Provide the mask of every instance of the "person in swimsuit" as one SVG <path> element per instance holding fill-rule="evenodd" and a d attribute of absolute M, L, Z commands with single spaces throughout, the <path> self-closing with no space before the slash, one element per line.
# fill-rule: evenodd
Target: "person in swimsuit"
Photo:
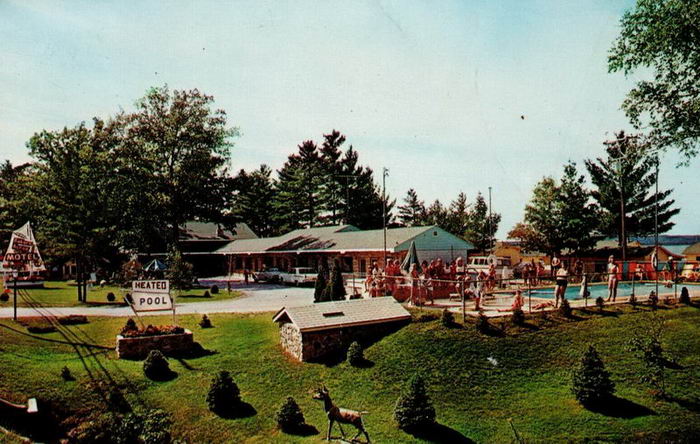
<path fill-rule="evenodd" d="M 608 296 L 607 301 L 614 301 L 616 300 L 618 284 L 618 277 L 619 269 L 618 265 L 614 261 L 614 257 L 611 255 L 608 260 L 607 270 L 608 274 Z"/>
<path fill-rule="evenodd" d="M 565 298 L 565 293 L 568 283 L 568 267 L 566 262 L 562 262 L 559 268 L 557 269 L 555 277 L 556 286 L 555 287 L 555 302 L 554 306 L 555 308 L 559 306 L 559 300 L 563 301 Z"/>

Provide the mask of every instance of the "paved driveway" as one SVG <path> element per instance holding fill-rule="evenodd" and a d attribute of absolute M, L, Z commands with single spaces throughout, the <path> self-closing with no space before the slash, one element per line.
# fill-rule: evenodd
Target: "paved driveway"
<path fill-rule="evenodd" d="M 264 284 L 234 284 L 231 288 L 244 292 L 243 296 L 233 299 L 214 301 L 192 302 L 183 304 L 176 301 L 176 313 L 181 314 L 194 313 L 198 314 L 211 313 L 245 313 L 277 311 L 283 307 L 301 306 L 313 303 L 313 288 L 303 287 L 292 287 Z M 78 314 L 89 316 L 130 316 L 134 314 L 129 307 L 109 307 L 78 306 L 74 307 L 51 307 L 44 310 L 55 316 Z M 19 307 L 18 316 L 37 316 L 41 314 L 34 309 L 27 307 Z M 13 313 L 11 307 L 0 308 L 0 318 L 11 318 Z M 140 316 L 168 314 L 162 312 L 141 312 Z"/>

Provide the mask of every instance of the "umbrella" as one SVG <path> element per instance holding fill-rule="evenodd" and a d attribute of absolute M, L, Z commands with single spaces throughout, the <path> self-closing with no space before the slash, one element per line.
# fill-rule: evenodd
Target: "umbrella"
<path fill-rule="evenodd" d="M 587 279 L 588 281 L 587 275 L 584 274 L 582 280 L 580 287 L 580 291 L 579 293 L 580 297 L 586 300 L 586 303 L 589 293 L 588 288 L 588 284 Z"/>
<path fill-rule="evenodd" d="M 412 264 L 416 264 L 416 269 L 419 274 L 422 271 L 417 253 L 416 247 L 414 241 L 412 241 L 409 248 L 408 253 L 405 257 L 400 267 L 404 272 L 408 273 Z"/>
<path fill-rule="evenodd" d="M 157 259 L 154 259 L 146 265 L 143 269 L 148 272 L 164 271 L 167 270 L 167 266 L 161 261 Z"/>

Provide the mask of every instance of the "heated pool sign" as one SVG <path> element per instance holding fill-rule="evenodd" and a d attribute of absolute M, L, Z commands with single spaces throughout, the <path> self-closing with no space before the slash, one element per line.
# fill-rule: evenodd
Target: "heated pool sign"
<path fill-rule="evenodd" d="M 170 296 L 169 280 L 140 280 L 132 282 L 132 306 L 135 311 L 147 311 L 172 310 L 172 300 Z"/>

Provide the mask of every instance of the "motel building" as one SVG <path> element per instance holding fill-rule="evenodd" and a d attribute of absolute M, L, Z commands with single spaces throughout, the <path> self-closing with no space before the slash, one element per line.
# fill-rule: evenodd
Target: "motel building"
<path fill-rule="evenodd" d="M 341 225 L 294 230 L 279 237 L 242 239 L 234 240 L 216 251 L 227 265 L 230 273 L 246 270 L 255 271 L 272 268 L 287 270 L 297 267 L 312 267 L 315 271 L 323 258 L 331 265 L 337 259 L 344 273 L 365 273 L 375 260 L 380 268 L 384 268 L 384 230 L 361 230 L 351 225 Z M 419 259 L 428 261 L 437 258 L 450 262 L 461 256 L 466 258 L 468 250 L 475 248 L 472 244 L 436 226 L 418 226 L 414 227 L 389 228 L 386 231 L 386 255 L 388 260 L 399 259 L 401 261 L 414 241 Z"/>

